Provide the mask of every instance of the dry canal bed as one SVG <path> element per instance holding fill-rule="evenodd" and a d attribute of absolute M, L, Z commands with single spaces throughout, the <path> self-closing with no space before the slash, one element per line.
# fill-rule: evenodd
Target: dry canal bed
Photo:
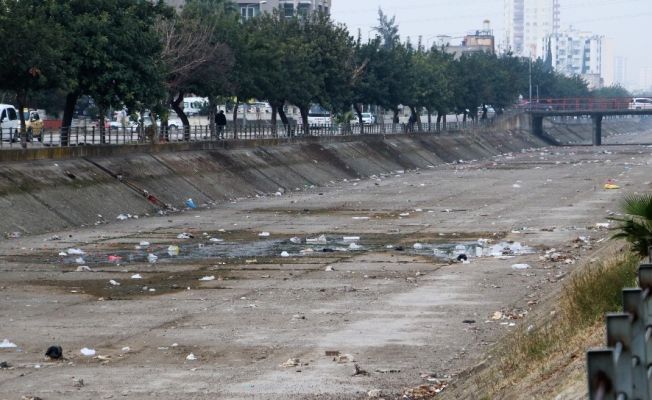
<path fill-rule="evenodd" d="M 490 161 L 458 163 L 425 171 L 408 171 L 361 181 L 342 181 L 330 188 L 257 199 L 247 199 L 206 210 L 189 210 L 179 214 L 133 220 L 57 233 L 63 240 L 49 240 L 52 234 L 0 241 L 0 339 L 17 346 L 0 348 L 0 357 L 10 368 L 0 369 L 0 400 L 34 396 L 44 399 L 344 399 L 367 398 L 369 390 L 379 389 L 386 398 L 401 398 L 406 389 L 447 379 L 478 361 L 491 344 L 521 325 L 523 316 L 536 309 L 539 299 L 560 285 L 565 275 L 582 262 L 589 262 L 610 233 L 600 227 L 625 193 L 650 189 L 650 147 L 622 147 L 545 149 L 497 157 Z M 45 360 L 45 349 L 54 343 L 63 346 L 65 361 Z M 607 179 L 616 179 L 622 190 L 606 191 L 601 188 Z M 468 254 L 470 263 L 450 263 L 460 253 Z M 82 356 L 81 348 L 95 349 L 95 356 Z"/>

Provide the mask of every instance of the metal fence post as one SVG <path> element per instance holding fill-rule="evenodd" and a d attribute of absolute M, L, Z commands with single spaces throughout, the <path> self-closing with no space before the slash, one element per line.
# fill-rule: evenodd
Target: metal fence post
<path fill-rule="evenodd" d="M 632 328 L 630 322 L 630 315 L 625 313 L 609 313 L 606 318 L 607 332 L 607 345 L 614 349 L 613 356 L 614 356 L 615 376 L 614 389 L 617 396 L 625 396 L 626 400 L 632 398 L 632 389 L 633 385 L 632 376 Z"/>
<path fill-rule="evenodd" d="M 589 351 L 587 355 L 588 369 L 589 400 L 616 400 L 614 389 L 615 385 L 614 378 L 615 380 L 614 351 L 611 349 L 605 349 L 603 350 L 595 350 Z"/>

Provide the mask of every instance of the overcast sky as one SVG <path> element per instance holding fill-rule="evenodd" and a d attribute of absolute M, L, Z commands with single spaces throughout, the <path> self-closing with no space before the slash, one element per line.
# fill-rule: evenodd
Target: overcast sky
<path fill-rule="evenodd" d="M 503 35 L 504 18 L 503 14 L 504 0 L 333 0 L 332 11 L 335 20 L 346 24 L 354 36 L 360 30 L 364 39 L 374 33 L 369 31 L 377 24 L 377 11 L 380 6 L 389 15 L 395 15 L 400 28 L 400 33 L 403 41 L 408 35 L 415 44 L 420 34 L 425 44 L 430 45 L 436 36 L 442 34 L 457 37 L 481 28 L 483 19 L 490 19 L 497 41 L 501 43 Z M 562 30 L 571 25 L 575 28 L 603 35 L 613 40 L 615 56 L 627 57 L 628 67 L 628 79 L 634 87 L 642 85 L 643 71 L 648 71 L 648 84 L 652 86 L 652 0 L 560 0 L 561 8 Z"/>

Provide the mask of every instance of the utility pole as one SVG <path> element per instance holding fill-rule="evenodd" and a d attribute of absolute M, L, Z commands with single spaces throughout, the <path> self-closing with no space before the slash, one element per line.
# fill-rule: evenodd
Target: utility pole
<path fill-rule="evenodd" d="M 530 108 L 532 108 L 533 89 L 532 82 L 532 59 L 530 55 L 529 60 L 529 100 Z"/>

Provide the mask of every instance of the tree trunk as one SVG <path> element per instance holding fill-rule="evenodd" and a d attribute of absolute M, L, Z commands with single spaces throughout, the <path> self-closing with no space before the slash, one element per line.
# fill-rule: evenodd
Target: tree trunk
<path fill-rule="evenodd" d="M 62 124 L 60 135 L 60 142 L 61 146 L 68 146 L 72 123 L 74 111 L 77 101 L 79 97 L 79 94 L 75 92 L 71 92 L 67 94 L 66 99 Z"/>
<path fill-rule="evenodd" d="M 428 132 L 430 132 L 432 131 L 431 126 L 432 128 L 432 112 L 430 108 L 427 108 L 428 118 Z"/>
<path fill-rule="evenodd" d="M 398 108 L 395 108 L 391 111 L 393 111 L 392 128 L 392 133 L 396 133 L 396 127 L 400 120 L 399 119 L 399 115 L 398 117 L 399 112 Z"/>
<path fill-rule="evenodd" d="M 277 131 L 277 116 L 278 108 L 275 102 L 270 102 L 271 110 L 271 131 L 272 137 L 276 138 L 278 136 Z"/>
<path fill-rule="evenodd" d="M 209 97 L 209 124 L 210 138 L 213 139 L 217 137 L 216 132 L 216 111 L 217 107 L 216 100 L 213 96 Z"/>
<path fill-rule="evenodd" d="M 441 130 L 442 114 L 442 113 L 439 109 L 437 113 L 436 128 L 437 132 L 440 132 Z"/>
<path fill-rule="evenodd" d="M 380 123 L 381 133 L 384 134 L 386 133 L 385 126 L 385 113 L 383 108 L 381 107 L 380 106 L 378 113 L 378 114 L 380 118 Z"/>
<path fill-rule="evenodd" d="M 237 123 L 238 109 L 239 102 L 237 96 L 234 102 L 233 119 L 233 131 L 234 139 L 237 139 L 238 135 L 238 127 Z"/>
<path fill-rule="evenodd" d="M 287 135 L 290 136 L 291 134 L 291 128 L 286 114 L 283 106 L 284 102 L 279 106 L 278 111 L 278 113 L 284 126 L 285 126 Z"/>
<path fill-rule="evenodd" d="M 190 141 L 190 125 L 189 120 L 184 111 L 182 105 L 184 97 L 184 93 L 180 92 L 174 100 L 170 104 L 172 108 L 181 120 L 183 125 L 184 137 L 183 141 Z"/>
<path fill-rule="evenodd" d="M 418 132 L 422 132 L 423 131 L 421 121 L 420 115 L 418 111 L 418 108 L 413 106 L 408 107 L 410 108 L 413 118 L 413 123 L 411 127 L 411 130 L 413 130 L 414 126 L 413 124 L 416 123 Z"/>
<path fill-rule="evenodd" d="M 20 123 L 20 143 L 22 148 L 27 148 L 27 138 L 26 125 L 24 113 L 24 109 L 27 103 L 26 98 L 26 93 L 23 91 L 18 91 L 16 95 L 16 99 L 18 107 L 18 111 Z"/>
<path fill-rule="evenodd" d="M 105 121 L 105 117 L 106 111 L 103 107 L 99 107 L 99 126 L 100 140 L 100 144 L 106 144 L 106 138 Z M 93 144 L 95 144 L 94 138 L 90 139 L 92 140 Z"/>
<path fill-rule="evenodd" d="M 364 134 L 364 126 L 362 114 L 362 109 L 361 105 L 356 103 L 355 105 L 354 103 L 354 108 L 356 112 L 357 115 L 360 128 L 360 135 Z"/>
<path fill-rule="evenodd" d="M 305 136 L 309 136 L 310 134 L 310 127 L 308 123 L 309 106 L 300 106 L 299 108 L 301 116 L 303 127 L 303 135 Z"/>
<path fill-rule="evenodd" d="M 156 112 L 152 111 L 151 110 L 150 114 L 152 121 L 152 123 L 150 131 L 148 136 L 149 136 L 150 143 L 155 144 L 153 143 L 158 143 L 158 136 L 159 138 L 158 132 L 159 130 L 157 124 L 157 117 L 158 119 Z M 162 125 L 164 122 L 167 126 L 167 121 L 162 121 Z"/>

